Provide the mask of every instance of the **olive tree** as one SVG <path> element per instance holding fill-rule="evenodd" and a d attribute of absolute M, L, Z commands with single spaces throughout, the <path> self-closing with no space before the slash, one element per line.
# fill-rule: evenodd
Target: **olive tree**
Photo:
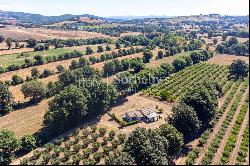
<path fill-rule="evenodd" d="M 147 49 L 148 50 L 144 50 L 143 55 L 144 59 L 144 63 L 149 63 L 151 58 L 153 57 L 153 55 L 151 51 Z"/>
<path fill-rule="evenodd" d="M 120 151 L 113 153 L 106 157 L 105 160 L 105 165 L 134 165 L 134 160 L 128 153 Z"/>
<path fill-rule="evenodd" d="M 7 38 L 9 39 L 5 39 L 7 40 L 5 41 L 7 45 L 8 49 L 11 49 L 12 45 L 12 39 L 11 38 Z"/>

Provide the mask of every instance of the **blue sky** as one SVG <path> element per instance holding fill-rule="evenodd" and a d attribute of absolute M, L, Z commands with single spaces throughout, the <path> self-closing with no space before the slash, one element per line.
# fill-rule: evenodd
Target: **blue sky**
<path fill-rule="evenodd" d="M 200 14 L 217 13 L 225 15 L 247 15 L 249 12 L 249 0 L 0 0 L 0 10 L 15 11 L 19 11 L 49 15 L 74 14 L 91 14 L 101 16 L 113 16 L 134 15 L 138 16 L 153 15 L 161 15 L 176 16 L 185 15 Z"/>

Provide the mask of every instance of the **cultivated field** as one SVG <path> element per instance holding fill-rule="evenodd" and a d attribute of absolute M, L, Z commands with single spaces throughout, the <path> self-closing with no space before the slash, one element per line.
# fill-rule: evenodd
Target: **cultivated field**
<path fill-rule="evenodd" d="M 219 54 L 215 56 L 206 62 L 206 63 L 213 64 L 229 65 L 232 64 L 233 61 L 239 59 L 243 60 L 247 63 L 249 64 L 249 57 L 243 56 L 228 55 L 226 54 Z"/>
<path fill-rule="evenodd" d="M 7 38 L 11 38 L 19 40 L 27 40 L 30 38 L 34 38 L 37 40 L 41 40 L 52 39 L 56 38 L 63 39 L 73 38 L 78 39 L 86 39 L 98 37 L 99 38 L 101 37 L 106 38 L 107 36 L 105 35 L 93 32 L 75 31 L 68 31 L 54 30 L 38 28 L 29 28 L 15 27 L 9 26 L 11 27 L 4 28 L 0 28 L 0 34 Z"/>
<path fill-rule="evenodd" d="M 145 155 L 148 160 L 159 159 L 154 157 L 162 153 L 170 165 L 249 165 L 249 78 L 248 73 L 241 77 L 249 64 L 249 48 L 246 44 L 248 34 L 237 29 L 231 25 L 235 18 L 220 18 L 216 16 L 200 16 L 179 17 L 166 19 L 155 18 L 111 23 L 82 16 L 79 21 L 64 21 L 49 25 L 56 26 L 59 30 L 46 29 L 48 25 L 36 26 L 41 28 L 25 28 L 20 26 L 8 25 L 0 29 L 0 35 L 6 37 L 0 45 L 0 85 L 6 93 L 0 93 L 0 132 L 6 129 L 13 132 L 20 142 L 27 135 L 33 136 L 40 144 L 25 151 L 22 145 L 14 152 L 17 158 L 11 159 L 13 165 L 70 165 L 103 165 L 107 156 L 119 155 L 118 151 L 122 150 L 131 133 L 138 128 L 153 129 L 144 131 L 133 138 L 136 142 L 145 141 L 145 147 L 135 147 L 146 149 Z M 55 38 L 62 39 L 84 39 L 97 38 L 89 43 L 103 43 L 105 44 L 87 45 L 82 40 L 56 41 L 52 44 L 44 40 Z M 43 41 L 44 46 L 39 44 L 35 49 L 44 50 L 35 52 L 33 48 L 26 48 L 26 40 L 30 38 Z M 11 50 L 7 49 L 8 40 L 6 38 L 18 39 L 25 48 L 15 49 L 13 40 Z M 234 73 L 229 67 L 237 60 L 243 60 L 237 62 L 240 67 L 241 73 Z M 170 155 L 170 145 L 177 146 L 181 145 L 177 154 Z M 100 86 L 79 85 L 80 78 L 89 83 L 100 83 Z M 11 92 L 9 105 L 4 106 L 7 92 Z M 171 131 L 163 131 L 168 127 L 160 128 L 165 124 L 171 124 Z M 110 44 L 106 43 L 102 38 L 116 39 Z M 70 29 L 90 29 L 97 32 L 90 32 Z M 227 40 L 222 42 L 222 33 L 228 35 Z M 147 114 L 142 111 L 150 108 L 154 111 Z M 166 146 L 165 138 L 174 142 Z M 149 146 L 152 150 L 153 157 L 147 153 Z M 229 28 L 222 26 L 216 28 L 223 21 Z M 33 68 L 37 68 L 38 74 L 31 73 Z M 136 110 L 141 110 L 140 115 L 131 112 Z M 183 129 L 191 129 L 187 135 Z M 80 45 L 82 46 L 63 47 L 67 45 Z M 214 37 L 218 39 L 217 43 L 213 44 Z M 0 140 L 0 151 L 4 142 Z M 122 83 L 118 81 L 127 81 L 128 77 L 130 82 Z M 213 37 L 208 39 L 210 31 Z M 25 98 L 25 89 L 29 96 Z M 118 34 L 122 36 L 110 38 Z M 125 116 L 134 116 L 129 119 Z M 49 45 L 49 50 L 44 49 Z"/>

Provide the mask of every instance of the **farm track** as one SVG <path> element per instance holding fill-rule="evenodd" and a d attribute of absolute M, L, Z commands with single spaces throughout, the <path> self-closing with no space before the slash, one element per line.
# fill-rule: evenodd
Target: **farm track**
<path fill-rule="evenodd" d="M 218 164 L 219 160 L 221 157 L 223 152 L 226 145 L 227 140 L 230 133 L 237 119 L 237 117 L 239 114 L 241 109 L 244 104 L 245 100 L 247 97 L 249 89 L 249 86 L 246 91 L 244 93 L 242 98 L 241 99 L 236 111 L 232 120 L 230 124 L 227 128 L 226 132 L 223 138 L 215 155 L 214 155 L 215 157 L 213 159 L 211 164 L 213 165 Z"/>
<path fill-rule="evenodd" d="M 234 96 L 227 107 L 222 116 L 216 124 L 214 128 L 213 127 L 213 132 L 212 132 L 207 140 L 207 141 L 203 148 L 201 149 L 199 154 L 200 154 L 198 158 L 195 160 L 194 165 L 199 165 L 204 157 L 205 157 L 206 151 L 207 153 L 207 148 L 208 148 L 218 132 L 221 127 L 223 123 L 226 118 L 227 114 L 229 111 L 233 103 L 236 98 L 236 95 L 234 95 Z M 238 88 L 235 94 L 239 93 L 241 89 L 242 85 L 243 87 L 243 82 Z M 232 90 L 234 85 L 235 87 L 236 85 L 236 84 L 235 82 L 231 88 L 232 89 L 228 91 L 228 95 Z"/>
<path fill-rule="evenodd" d="M 244 131 L 246 128 L 249 121 L 249 109 L 248 107 L 247 115 L 245 117 L 243 122 L 239 133 L 237 139 L 237 143 L 236 141 L 235 147 L 232 153 L 230 158 L 229 165 L 235 165 L 236 160 L 240 146 L 240 144 L 241 144 L 244 132 Z"/>

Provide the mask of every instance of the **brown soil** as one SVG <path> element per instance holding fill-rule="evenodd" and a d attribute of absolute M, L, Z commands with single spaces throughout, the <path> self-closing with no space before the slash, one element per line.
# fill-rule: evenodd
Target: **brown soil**
<path fill-rule="evenodd" d="M 234 97 L 229 104 L 222 116 L 216 124 L 214 128 L 213 127 L 213 132 L 210 134 L 208 139 L 207 140 L 206 144 L 201 149 L 199 157 L 196 159 L 195 164 L 195 165 L 200 164 L 205 155 L 207 151 L 207 149 L 210 145 L 216 135 L 221 127 L 226 117 L 228 112 L 230 109 L 232 105 L 234 100 L 236 99 L 236 95 Z M 239 93 L 242 85 L 237 89 L 237 90 L 236 94 Z M 232 89 L 232 86 L 231 89 L 227 92 L 227 96 L 228 95 Z M 226 96 L 224 97 L 225 99 L 226 97 Z"/>
<path fill-rule="evenodd" d="M 37 105 L 31 106 L 23 109 L 17 110 L 6 115 L 7 116 L 0 117 L 0 129 L 8 129 L 14 132 L 17 136 L 18 137 L 20 137 L 26 134 L 31 134 L 36 132 L 40 129 L 42 128 L 42 124 L 44 115 L 46 111 L 48 108 L 48 101 L 52 100 L 51 99 L 43 100 L 43 101 Z"/>
<path fill-rule="evenodd" d="M 143 123 L 139 123 L 135 125 L 130 126 L 123 128 L 120 129 L 119 125 L 113 120 L 111 118 L 108 114 L 103 115 L 100 119 L 100 121 L 97 125 L 104 125 L 108 127 L 114 127 L 125 133 L 129 133 L 138 127 L 149 128 L 156 128 L 160 126 L 161 124 L 165 124 L 165 118 L 169 116 L 170 115 L 173 104 L 169 104 L 165 102 L 162 102 L 157 100 L 153 100 L 149 98 L 144 97 L 139 93 L 127 97 L 124 102 L 119 103 L 119 104 L 111 109 L 110 113 L 114 113 L 118 116 L 121 117 L 126 113 L 133 110 L 143 108 L 154 108 L 157 106 L 165 111 L 161 114 L 162 119 L 156 122 L 149 124 Z"/>
<path fill-rule="evenodd" d="M 237 109 L 233 118 L 233 119 L 228 127 L 226 132 L 222 140 L 218 149 L 217 150 L 216 154 L 213 156 L 215 156 L 212 161 L 212 165 L 219 163 L 221 157 L 223 152 L 226 145 L 227 140 L 231 132 L 231 130 L 237 119 L 238 113 L 239 115 L 240 110 L 244 103 L 247 96 L 248 90 L 249 92 L 249 86 L 248 88 L 245 92 L 241 100 Z"/>
<path fill-rule="evenodd" d="M 71 38 L 78 39 L 85 39 L 98 37 L 99 38 L 104 37 L 104 38 L 108 37 L 108 36 L 98 33 L 93 32 L 79 31 L 70 31 L 54 30 L 39 28 L 26 28 L 14 26 L 8 26 L 8 27 L 0 29 L 0 34 L 1 34 L 6 38 L 11 38 L 21 40 L 26 40 L 30 38 L 34 38 L 38 40 L 43 40 L 56 38 L 65 39 Z"/>

